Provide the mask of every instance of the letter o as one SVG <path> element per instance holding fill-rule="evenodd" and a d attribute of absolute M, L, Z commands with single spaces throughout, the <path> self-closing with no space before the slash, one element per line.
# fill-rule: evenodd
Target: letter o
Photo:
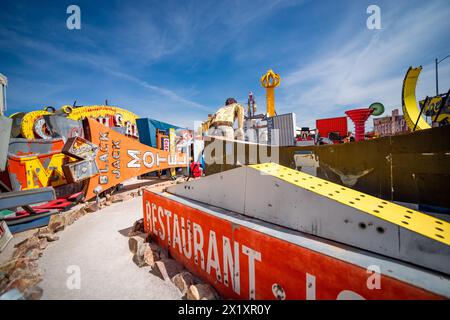
<path fill-rule="evenodd" d="M 154 156 L 152 152 L 148 151 L 144 153 L 143 157 L 143 161 L 144 165 L 148 168 L 152 168 L 154 164 Z M 148 163 L 147 158 L 149 155 L 151 158 L 151 162 L 149 162 Z"/>

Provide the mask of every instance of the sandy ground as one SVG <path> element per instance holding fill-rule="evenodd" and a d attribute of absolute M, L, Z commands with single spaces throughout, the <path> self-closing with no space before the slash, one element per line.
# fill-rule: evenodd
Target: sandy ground
<path fill-rule="evenodd" d="M 134 222 L 142 217 L 142 197 L 138 197 L 131 200 L 114 204 L 102 210 L 86 215 L 61 232 L 57 233 L 60 238 L 57 242 L 50 243 L 39 260 L 39 266 L 45 271 L 44 280 L 39 284 L 44 290 L 42 299 L 181 299 L 181 293 L 170 281 L 166 282 L 157 276 L 153 274 L 150 267 L 138 268 L 132 261 L 132 257 L 128 247 L 127 232 Z M 77 282 L 74 277 L 78 274 L 78 269 L 80 276 L 80 289 L 76 288 Z"/>

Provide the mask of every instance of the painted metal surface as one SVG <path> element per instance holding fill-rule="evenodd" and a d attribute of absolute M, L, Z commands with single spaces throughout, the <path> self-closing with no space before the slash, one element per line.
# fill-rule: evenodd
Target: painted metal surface
<path fill-rule="evenodd" d="M 0 254 L 8 244 L 9 242 L 13 237 L 5 221 L 0 221 Z"/>
<path fill-rule="evenodd" d="M 96 157 L 97 165 L 99 169 L 99 175 L 88 180 L 86 188 L 86 199 L 92 199 L 95 195 L 94 189 L 100 187 L 102 192 L 130 178 L 154 171 L 187 166 L 187 156 L 182 153 L 171 153 L 167 151 L 156 149 L 140 143 L 135 139 L 122 135 L 92 119 L 84 119 L 85 132 L 88 136 L 87 138 L 90 142 L 99 147 L 99 151 Z"/>
<path fill-rule="evenodd" d="M 8 150 L 9 146 L 9 142 L 11 133 L 12 123 L 12 119 L 5 117 L 4 116 L 0 114 L 0 171 L 4 171 L 6 167 Z"/>
<path fill-rule="evenodd" d="M 265 89 L 266 87 L 266 100 L 267 110 L 266 112 L 268 117 L 272 117 L 276 115 L 275 106 L 275 98 L 274 89 L 280 85 L 280 76 L 272 70 L 270 68 L 266 74 L 261 77 L 261 84 Z"/>
<path fill-rule="evenodd" d="M 69 183 L 76 183 L 98 176 L 99 172 L 95 159 L 90 159 L 86 160 L 82 160 L 75 162 L 66 164 L 62 166 L 63 171 L 66 179 Z"/>
<path fill-rule="evenodd" d="M 140 118 L 136 120 L 139 133 L 139 138 L 140 142 L 151 147 L 156 148 L 157 146 L 157 130 L 164 131 L 168 135 L 170 128 L 180 129 L 180 127 L 167 123 L 158 120 L 147 118 Z"/>
<path fill-rule="evenodd" d="M 450 274 L 450 247 L 447 242 L 448 223 L 398 205 L 377 199 L 370 196 L 294 170 L 281 167 L 275 164 L 267 164 L 267 168 L 262 165 L 238 168 L 226 172 L 183 184 L 169 187 L 166 191 L 180 196 L 233 211 L 285 227 L 388 256 Z M 396 220 L 397 216 L 390 221 L 388 216 L 392 212 L 408 220 L 412 220 L 413 215 L 418 216 L 418 225 L 408 225 Z M 430 234 L 432 223 L 443 230 L 442 235 L 445 239 Z M 243 190 L 237 190 L 239 185 L 244 185 Z M 372 209 L 382 212 L 372 214 Z M 240 177 L 239 183 L 232 177 Z M 383 212 L 379 205 L 385 206 Z M 411 219 L 403 217 L 407 214 Z M 426 227 L 420 224 L 427 223 Z"/>
<path fill-rule="evenodd" d="M 17 191 L 10 192 L 4 193 L 0 193 L 0 210 L 12 208 L 42 202 L 49 201 L 55 199 L 55 190 L 51 187 L 42 188 L 33 190 Z"/>
<path fill-rule="evenodd" d="M 48 129 L 51 134 L 53 138 L 62 138 L 64 142 L 70 138 L 79 136 L 80 137 L 84 137 L 83 127 L 81 121 L 77 120 L 70 119 L 66 117 L 57 115 L 44 115 L 44 119 L 46 123 Z"/>
<path fill-rule="evenodd" d="M 169 152 L 173 154 L 176 152 L 176 137 L 175 130 L 174 128 L 170 128 L 169 131 Z M 176 176 L 176 172 L 175 168 L 171 168 L 170 171 L 171 178 Z"/>
<path fill-rule="evenodd" d="M 79 137 L 74 137 L 68 139 L 63 148 L 62 153 L 75 158 L 82 160 L 94 160 L 98 152 L 98 146 L 83 138 Z"/>
<path fill-rule="evenodd" d="M 24 112 L 17 112 L 12 114 L 8 117 L 11 118 L 13 121 L 13 123 L 11 131 L 11 138 L 16 138 L 20 136 L 21 132 L 21 123 L 23 118 L 26 113 Z"/>
<path fill-rule="evenodd" d="M 268 140 L 268 144 L 278 146 L 291 146 L 295 145 L 296 131 L 296 117 L 295 113 L 290 113 L 288 114 L 279 115 L 267 118 Z"/>
<path fill-rule="evenodd" d="M 45 122 L 44 115 L 51 115 L 52 113 L 46 110 L 37 110 L 35 111 L 29 112 L 24 115 L 21 122 L 21 134 L 23 138 L 30 139 L 51 139 L 50 133 L 46 127 Z"/>
<path fill-rule="evenodd" d="M 22 219 L 27 221 L 14 221 L 15 222 L 7 221 L 7 223 L 9 228 L 12 233 L 17 233 L 32 229 L 43 227 L 48 225 L 51 215 L 55 214 L 59 211 L 55 210 L 46 210 L 45 212 L 37 214 L 32 217 L 26 217 Z"/>
<path fill-rule="evenodd" d="M 21 133 L 24 138 L 31 139 L 38 138 L 47 139 L 51 138 L 51 133 L 46 124 L 48 121 L 43 117 L 50 116 L 60 116 L 62 114 L 69 119 L 74 120 L 81 120 L 85 118 L 92 118 L 106 126 L 111 127 L 116 127 L 125 128 L 125 135 L 138 137 L 138 135 L 136 123 L 137 115 L 127 110 L 118 107 L 99 105 L 74 107 L 67 105 L 61 107 L 61 109 L 55 112 L 50 112 L 47 110 L 39 110 L 27 113 L 22 119 L 21 128 Z M 66 135 L 65 126 L 63 126 L 59 129 L 62 129 Z"/>
<path fill-rule="evenodd" d="M 73 108 L 69 106 L 63 106 L 61 109 L 68 114 L 67 117 L 73 120 L 81 120 L 87 118 L 94 119 L 103 125 L 110 127 L 124 128 L 126 136 L 138 137 L 138 130 L 136 124 L 137 115 L 127 110 L 118 107 L 101 105 L 93 105 L 91 106 L 85 106 Z"/>
<path fill-rule="evenodd" d="M 50 186 L 56 187 L 66 184 L 67 182 L 65 178 L 62 166 L 69 161 L 69 158 L 65 155 L 59 152 L 50 152 L 52 153 L 36 154 L 20 156 L 8 155 L 8 172 L 12 188 L 14 191 L 34 189 Z"/>
<path fill-rule="evenodd" d="M 32 206 L 32 209 L 37 213 L 48 212 L 48 210 L 52 210 L 65 211 L 76 205 L 79 200 L 83 197 L 81 192 L 80 192 L 73 195 L 61 197 L 47 202 L 43 204 Z M 30 215 L 28 212 L 18 210 L 20 211 L 16 211 L 16 216 L 20 217 Z"/>
<path fill-rule="evenodd" d="M 252 164 L 268 162 L 260 155 L 279 155 L 271 160 L 289 168 L 295 168 L 294 154 L 303 151 L 311 151 L 318 162 L 317 176 L 335 183 L 361 191 L 386 200 L 408 202 L 423 205 L 429 205 L 450 208 L 449 186 L 450 170 L 450 126 L 443 126 L 401 135 L 374 139 L 359 142 L 334 145 L 283 147 L 267 146 L 236 141 L 232 142 L 234 150 L 243 150 L 239 157 L 227 157 L 225 152 L 212 154 L 206 151 L 211 145 L 216 146 L 221 140 L 212 138 L 205 140 L 205 150 L 206 175 L 222 172 L 236 167 L 242 164 Z M 223 150 L 227 142 L 221 142 Z"/>
<path fill-rule="evenodd" d="M 418 101 L 420 108 L 424 107 L 423 115 L 431 118 L 433 122 L 441 122 L 447 120 L 449 120 L 450 116 L 450 98 L 446 98 L 446 94 L 442 95 L 438 95 L 429 99 L 429 103 L 425 104 L 425 100 Z M 439 112 L 440 109 L 440 114 Z M 436 118 L 437 115 L 437 120 Z"/>
<path fill-rule="evenodd" d="M 392 223 L 448 245 L 450 245 L 450 224 L 447 222 L 391 202 L 384 201 L 378 198 L 357 191 L 349 188 L 344 188 L 338 185 L 316 177 L 273 163 L 265 163 L 267 164 L 251 165 L 250 167 L 280 179 L 329 199 L 335 200 L 343 204 Z"/>
<path fill-rule="evenodd" d="M 8 110 L 7 109 L 6 96 L 6 88 L 8 84 L 8 80 L 7 77 L 0 73 L 0 115 L 3 115 L 4 111 Z"/>
<path fill-rule="evenodd" d="M 346 111 L 345 112 L 348 117 L 353 121 L 355 128 L 355 141 L 361 141 L 365 139 L 365 123 L 370 116 L 372 114 L 373 110 L 369 108 L 364 108 L 362 109 L 354 109 Z"/>
<path fill-rule="evenodd" d="M 344 137 L 348 135 L 347 117 L 333 117 L 335 118 L 317 119 L 316 122 L 316 129 L 317 129 L 320 136 L 323 137 L 328 138 L 329 133 L 336 132 L 342 137 Z"/>
<path fill-rule="evenodd" d="M 418 107 L 416 97 L 416 88 L 417 82 L 422 68 L 420 65 L 418 68 L 414 68 L 410 67 L 407 72 L 404 79 L 403 83 L 402 96 L 402 105 L 404 117 L 406 122 L 408 126 L 411 130 L 420 130 L 432 128 L 431 127 L 422 115 Z"/>
<path fill-rule="evenodd" d="M 60 138 L 50 139 L 33 139 L 15 138 L 11 138 L 10 141 L 8 151 L 9 154 L 15 156 L 21 156 L 37 154 L 45 154 L 50 153 L 61 152 L 64 145 L 64 141 Z"/>
<path fill-rule="evenodd" d="M 298 232 L 243 216 L 170 195 L 153 193 L 145 189 L 143 200 L 145 230 L 150 234 L 152 238 L 168 249 L 172 257 L 183 263 L 186 268 L 214 286 L 223 297 L 243 299 L 439 299 L 450 297 L 450 283 L 448 278 L 375 255 L 325 241 Z M 373 288 L 371 266 L 379 266 L 380 285 L 378 289 Z"/>

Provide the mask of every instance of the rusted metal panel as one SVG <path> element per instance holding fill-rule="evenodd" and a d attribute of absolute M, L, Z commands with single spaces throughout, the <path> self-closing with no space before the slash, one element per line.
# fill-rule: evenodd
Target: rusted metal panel
<path fill-rule="evenodd" d="M 77 183 L 96 176 L 99 174 L 99 170 L 95 161 L 95 159 L 90 159 L 86 160 L 83 160 L 72 163 L 69 163 L 63 166 L 63 171 L 66 178 L 69 183 Z"/>
<path fill-rule="evenodd" d="M 354 250 L 344 245 L 339 245 L 268 223 L 174 196 L 153 193 L 145 189 L 143 199 L 144 225 L 147 232 L 189 270 L 214 286 L 223 297 L 238 299 L 424 299 L 441 299 L 450 297 L 450 279 L 423 269 L 413 267 L 373 254 Z M 374 273 L 369 271 L 370 266 L 378 266 L 381 286 L 375 290 L 367 285 L 368 279 Z"/>
<path fill-rule="evenodd" d="M 61 137 L 65 142 L 70 138 L 79 136 L 80 137 L 84 137 L 83 127 L 81 121 L 73 120 L 62 116 L 54 115 L 43 115 L 48 129 L 51 133 L 54 138 Z"/>
<path fill-rule="evenodd" d="M 82 160 L 90 160 L 95 159 L 98 152 L 98 146 L 81 137 L 74 137 L 68 139 L 63 148 L 62 153 L 75 158 Z"/>
<path fill-rule="evenodd" d="M 36 154 L 44 154 L 57 152 L 61 152 L 64 145 L 64 141 L 60 138 L 50 139 L 33 139 L 15 138 L 11 138 L 9 144 L 8 153 L 15 156 L 20 156 Z"/>
<path fill-rule="evenodd" d="M 4 193 L 0 193 L 0 210 L 18 207 L 21 206 L 53 200 L 55 199 L 55 190 L 51 187 L 42 188 L 33 190 L 17 191 Z"/>
<path fill-rule="evenodd" d="M 21 123 L 23 118 L 26 113 L 24 112 L 18 112 L 9 116 L 13 121 L 11 132 L 11 138 L 16 138 L 20 136 L 21 132 Z"/>
<path fill-rule="evenodd" d="M 59 152 L 55 152 L 40 154 L 35 154 L 20 156 L 8 155 L 8 164 L 7 168 L 12 188 L 15 191 L 34 189 L 50 186 L 57 187 L 67 183 L 62 168 L 63 165 L 69 161 L 69 157 Z"/>

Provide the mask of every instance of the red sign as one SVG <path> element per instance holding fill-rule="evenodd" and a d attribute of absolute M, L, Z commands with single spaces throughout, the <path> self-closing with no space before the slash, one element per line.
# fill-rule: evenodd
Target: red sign
<path fill-rule="evenodd" d="M 320 119 L 316 120 L 316 127 L 320 136 L 321 137 L 328 138 L 329 134 L 333 132 L 339 133 L 338 134 L 342 137 L 343 137 L 347 136 L 348 132 L 347 131 L 347 117 L 336 117 L 334 118 Z"/>
<path fill-rule="evenodd" d="M 169 139 L 167 138 L 163 138 L 163 150 L 165 151 L 169 151 Z"/>
<path fill-rule="evenodd" d="M 143 197 L 144 219 L 145 230 L 162 246 L 168 249 L 171 255 L 189 270 L 214 286 L 224 298 L 247 299 L 347 299 L 351 298 L 368 299 L 437 299 L 442 297 L 402 281 L 380 274 L 380 289 L 374 288 L 367 285 L 370 274 L 366 269 L 356 265 L 289 242 L 260 231 L 261 228 L 251 228 L 210 213 L 186 205 L 146 190 Z"/>

